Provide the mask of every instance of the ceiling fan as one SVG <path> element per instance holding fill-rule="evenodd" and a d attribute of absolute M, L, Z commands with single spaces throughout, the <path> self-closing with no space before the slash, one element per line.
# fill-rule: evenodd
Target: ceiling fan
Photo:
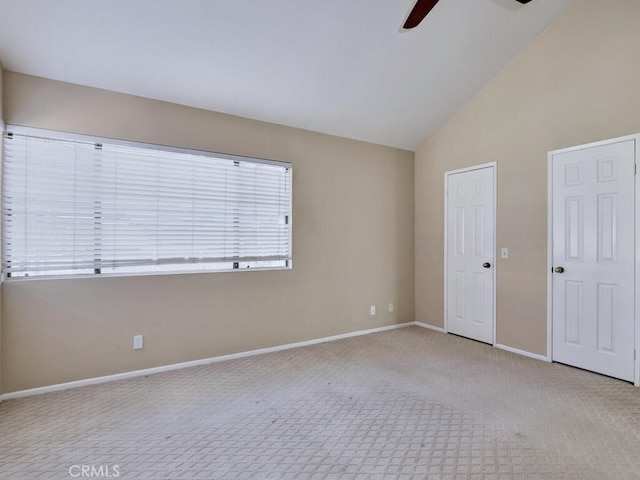
<path fill-rule="evenodd" d="M 416 4 L 410 13 L 404 25 L 403 24 L 403 29 L 410 29 L 414 28 L 419 25 L 426 16 L 433 8 L 437 4 L 439 0 L 417 0 Z M 529 3 L 530 0 L 515 0 L 522 4 Z"/>

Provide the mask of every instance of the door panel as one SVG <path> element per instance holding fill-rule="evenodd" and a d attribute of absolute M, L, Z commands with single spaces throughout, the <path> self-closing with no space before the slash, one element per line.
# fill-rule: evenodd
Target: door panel
<path fill-rule="evenodd" d="M 580 319 L 583 313 L 582 309 L 583 303 L 583 286 L 582 282 L 570 281 L 566 281 L 565 288 L 565 343 L 580 346 Z"/>
<path fill-rule="evenodd" d="M 553 360 L 626 380 L 634 380 L 634 292 L 635 160 L 635 140 L 628 140 L 617 143 L 552 154 L 552 207 L 553 222 L 552 253 L 554 267 L 562 267 L 563 271 L 552 273 L 552 292 Z"/>
<path fill-rule="evenodd" d="M 494 210 L 494 166 L 447 175 L 447 210 L 446 215 L 447 247 L 447 279 L 446 324 L 447 331 L 487 343 L 493 343 L 494 313 L 494 231 L 495 227 Z M 490 264 L 489 268 L 482 267 L 485 262 Z"/>

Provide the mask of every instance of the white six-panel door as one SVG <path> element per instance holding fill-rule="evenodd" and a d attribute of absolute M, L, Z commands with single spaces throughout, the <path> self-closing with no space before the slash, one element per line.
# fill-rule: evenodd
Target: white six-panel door
<path fill-rule="evenodd" d="M 449 332 L 487 343 L 493 344 L 494 330 L 494 309 L 495 195 L 495 164 L 481 168 L 446 173 L 446 278 L 445 329 Z"/>
<path fill-rule="evenodd" d="M 635 139 L 620 142 L 551 153 L 552 243 L 552 360 L 630 381 L 634 380 L 635 317 L 634 313 L 635 229 Z"/>

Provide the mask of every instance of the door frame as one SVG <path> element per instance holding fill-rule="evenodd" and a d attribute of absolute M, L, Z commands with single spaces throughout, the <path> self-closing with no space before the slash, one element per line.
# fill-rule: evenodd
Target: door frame
<path fill-rule="evenodd" d="M 634 375 L 634 386 L 640 387 L 640 339 L 640 211 L 640 183 L 637 173 L 637 167 L 640 162 L 640 134 L 635 134 L 551 151 L 548 152 L 547 162 L 548 172 L 547 189 L 548 193 L 547 206 L 548 228 L 547 253 L 547 361 L 553 362 L 553 276 L 552 272 L 553 264 L 553 187 L 553 156 L 559 154 L 612 144 L 632 140 L 634 141 L 634 158 L 636 169 L 634 188 L 635 225 L 634 230 L 635 257 L 634 288 L 635 295 L 634 304 L 634 330 L 635 334 L 634 343 L 635 362 Z"/>
<path fill-rule="evenodd" d="M 448 176 L 488 168 L 492 168 L 493 180 L 493 215 L 494 219 L 493 238 L 493 266 L 492 270 L 493 290 L 493 296 L 492 301 L 493 305 L 492 312 L 492 346 L 496 346 L 497 342 L 496 313 L 497 306 L 496 301 L 497 297 L 496 278 L 497 260 L 496 262 L 497 240 L 497 162 L 490 162 L 481 164 L 448 171 L 444 173 L 444 239 L 444 332 L 449 333 L 447 317 L 448 283 L 448 237 L 447 233 L 448 229 Z"/>

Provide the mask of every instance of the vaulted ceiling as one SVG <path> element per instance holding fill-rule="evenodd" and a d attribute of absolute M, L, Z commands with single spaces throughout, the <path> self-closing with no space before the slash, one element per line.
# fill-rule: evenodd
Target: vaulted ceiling
<path fill-rule="evenodd" d="M 156 99 L 391 146 L 415 150 L 559 14 L 572 0 L 533 0 L 525 6 L 513 0 L 441 0 L 418 28 L 408 31 L 400 30 L 415 0 L 0 0 L 0 60 L 7 70 Z"/>

